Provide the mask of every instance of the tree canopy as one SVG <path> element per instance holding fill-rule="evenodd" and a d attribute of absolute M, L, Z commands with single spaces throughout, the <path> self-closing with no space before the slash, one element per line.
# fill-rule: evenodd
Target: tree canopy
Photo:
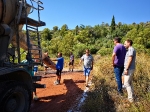
<path fill-rule="evenodd" d="M 111 53 L 114 45 L 113 44 L 112 39 L 117 36 L 121 38 L 122 38 L 122 42 L 123 42 L 128 38 L 132 39 L 134 43 L 133 45 L 136 49 L 136 50 L 141 52 L 142 51 L 150 54 L 150 22 L 145 22 L 147 23 L 142 22 L 138 24 L 135 23 L 131 24 L 127 24 L 120 22 L 117 25 L 115 22 L 115 18 L 113 15 L 110 26 L 108 23 L 101 22 L 103 23 L 93 26 L 86 26 L 82 24 L 78 25 L 73 29 L 69 29 L 67 24 L 62 25 L 61 29 L 57 26 L 54 26 L 53 29 L 46 28 L 42 31 L 41 32 L 42 49 L 46 50 L 48 51 L 50 55 L 54 55 L 58 52 L 62 52 L 64 56 L 68 56 L 72 51 L 77 57 L 81 56 L 84 52 L 85 49 L 88 48 L 91 50 L 91 53 L 95 54 L 97 53 L 103 55 L 105 55 Z"/>

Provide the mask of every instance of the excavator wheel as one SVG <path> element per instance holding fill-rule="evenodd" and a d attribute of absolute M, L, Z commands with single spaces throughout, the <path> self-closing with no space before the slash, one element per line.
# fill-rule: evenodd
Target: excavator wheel
<path fill-rule="evenodd" d="M 24 83 L 17 82 L 13 81 L 14 82 L 9 82 L 1 84 L 0 82 L 0 112 L 28 112 L 30 108 L 31 100 L 31 95 L 32 95 L 29 89 L 26 88 Z"/>

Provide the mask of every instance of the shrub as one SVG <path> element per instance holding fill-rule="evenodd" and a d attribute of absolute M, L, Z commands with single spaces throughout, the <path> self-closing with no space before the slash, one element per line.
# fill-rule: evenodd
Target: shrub
<path fill-rule="evenodd" d="M 96 54 L 99 49 L 97 46 L 90 46 L 89 48 L 90 50 L 91 55 L 92 54 Z"/>
<path fill-rule="evenodd" d="M 112 53 L 112 48 L 106 48 L 102 47 L 97 53 L 98 54 L 102 55 L 100 56 L 108 55 Z"/>
<path fill-rule="evenodd" d="M 94 112 L 92 111 L 101 112 L 106 112 L 110 110 L 113 112 L 117 111 L 118 112 L 150 112 L 150 68 L 150 63 L 149 65 L 150 59 L 147 55 L 143 53 L 138 54 L 137 52 L 136 65 L 136 69 L 134 73 L 133 83 L 134 87 L 134 93 L 136 97 L 135 97 L 136 102 L 132 104 L 127 108 L 126 109 L 124 100 L 126 96 L 127 98 L 127 94 L 125 91 L 125 97 L 119 98 L 118 99 L 116 88 L 116 82 L 114 77 L 113 68 L 111 64 L 111 56 L 107 55 L 108 56 L 101 56 L 101 58 L 95 61 L 97 62 L 94 65 L 92 82 L 94 83 L 92 87 L 90 93 L 89 91 L 88 97 L 82 107 L 83 108 L 82 111 L 89 111 Z"/>
<path fill-rule="evenodd" d="M 76 57 L 80 57 L 84 54 L 85 50 L 86 48 L 87 50 L 87 46 L 83 44 L 77 44 L 74 48 L 74 52 L 73 52 L 75 56 Z"/>

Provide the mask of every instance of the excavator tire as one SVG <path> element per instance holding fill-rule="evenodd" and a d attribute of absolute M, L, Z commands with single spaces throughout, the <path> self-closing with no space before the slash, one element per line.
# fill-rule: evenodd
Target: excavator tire
<path fill-rule="evenodd" d="M 12 82 L 13 81 L 1 84 L 0 82 L 0 112 L 28 112 L 30 108 L 31 100 L 31 98 L 32 94 L 30 90 L 26 88 L 25 84 L 21 82 L 16 82 L 14 81 Z"/>

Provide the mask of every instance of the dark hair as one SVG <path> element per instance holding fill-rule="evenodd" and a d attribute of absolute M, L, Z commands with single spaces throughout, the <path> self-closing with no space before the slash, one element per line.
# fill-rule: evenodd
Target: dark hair
<path fill-rule="evenodd" d="M 59 52 L 60 56 L 62 56 L 62 54 L 63 53 Z"/>
<path fill-rule="evenodd" d="M 119 43 L 121 42 L 121 38 L 117 37 L 116 37 L 113 39 Z"/>
<path fill-rule="evenodd" d="M 131 47 L 133 43 L 133 41 L 129 39 L 125 40 L 129 43 L 130 43 Z"/>
<path fill-rule="evenodd" d="M 86 49 L 85 52 L 87 51 L 90 52 L 90 50 L 88 49 Z"/>

